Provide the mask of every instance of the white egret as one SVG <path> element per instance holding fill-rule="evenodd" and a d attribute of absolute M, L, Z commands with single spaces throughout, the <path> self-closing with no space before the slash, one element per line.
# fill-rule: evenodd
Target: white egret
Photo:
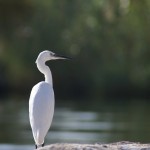
<path fill-rule="evenodd" d="M 67 57 L 65 57 L 59 56 L 52 52 L 48 50 L 45 50 L 39 54 L 36 61 L 37 67 L 40 72 L 44 74 L 45 78 L 45 81 L 42 81 L 38 83 L 33 87 L 30 95 L 29 104 L 29 118 L 35 143 L 36 148 L 43 146 L 44 146 L 44 139 L 49 129 L 52 122 L 54 111 L 54 102 L 55 104 L 53 86 L 52 75 L 50 69 L 45 63 L 45 62 L 49 60 L 62 59 L 67 59 Z"/>

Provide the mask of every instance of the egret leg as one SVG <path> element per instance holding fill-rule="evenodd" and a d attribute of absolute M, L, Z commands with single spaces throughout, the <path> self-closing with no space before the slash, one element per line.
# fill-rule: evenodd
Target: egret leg
<path fill-rule="evenodd" d="M 41 147 L 36 144 L 35 145 L 35 149 L 37 149 L 39 147 Z M 43 147 L 44 147 L 44 143 L 40 146 Z"/>
<path fill-rule="evenodd" d="M 36 150 L 38 146 L 35 144 L 35 148 Z"/>

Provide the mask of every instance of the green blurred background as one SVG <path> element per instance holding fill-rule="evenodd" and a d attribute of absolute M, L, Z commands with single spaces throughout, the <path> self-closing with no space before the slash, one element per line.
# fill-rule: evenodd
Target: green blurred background
<path fill-rule="evenodd" d="M 124 140 L 143 142 L 149 142 L 150 136 L 150 119 L 147 114 L 150 114 L 150 29 L 150 0 L 55 0 L 0 0 L 0 144 L 0 149 L 7 150 L 13 149 L 7 144 L 28 144 L 30 150 L 34 143 L 28 117 L 28 101 L 31 89 L 34 85 L 45 78 L 38 70 L 35 63 L 36 58 L 41 51 L 47 49 L 62 55 L 71 56 L 73 60 L 67 61 L 60 60 L 47 62 L 52 71 L 56 103 L 54 118 L 50 132 L 46 137 L 47 143 L 64 142 L 92 143 L 93 142 L 112 142 Z M 21 148 L 23 150 L 27 150 L 26 146 Z"/>
<path fill-rule="evenodd" d="M 64 0 L 60 2 L 59 0 L 20 0 L 0 0 L 0 94 L 16 93 L 22 95 L 29 95 L 31 89 L 33 85 L 43 79 L 43 75 L 37 70 L 35 63 L 34 63 L 39 52 L 46 49 L 52 50 L 57 53 L 70 56 L 74 59 L 70 61 L 58 61 L 48 63 L 53 73 L 54 87 L 57 98 L 95 98 L 103 96 L 112 97 L 149 97 L 150 87 L 150 29 L 150 0 L 104 0 Z"/>
<path fill-rule="evenodd" d="M 47 0 L 43 1 L 37 0 L 5 0 L 7 1 L 0 0 L 0 72 L 1 94 L 8 90 L 8 88 L 14 92 L 28 94 L 32 86 L 37 82 L 43 78 L 37 69 L 34 62 L 39 52 L 45 49 L 52 50 L 57 53 L 73 57 L 73 60 L 69 62 L 54 62 L 50 64 L 53 74 L 55 91 L 59 97 L 82 97 L 113 96 L 122 96 L 120 97 L 137 96 L 148 97 L 150 89 L 150 29 L 150 0 L 144 0 L 88 0 L 84 1 L 76 0 L 65 0 L 61 1 L 55 0 Z"/>

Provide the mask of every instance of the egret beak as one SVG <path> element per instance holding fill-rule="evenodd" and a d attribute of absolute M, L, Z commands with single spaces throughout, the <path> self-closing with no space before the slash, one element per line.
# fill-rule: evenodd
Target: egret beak
<path fill-rule="evenodd" d="M 71 60 L 71 58 L 65 56 L 54 54 L 54 56 L 53 54 L 54 58 L 59 59 L 66 59 Z"/>

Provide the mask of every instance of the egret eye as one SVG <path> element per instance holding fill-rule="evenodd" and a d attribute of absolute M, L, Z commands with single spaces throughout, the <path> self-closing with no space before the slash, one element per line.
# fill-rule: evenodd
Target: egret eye
<path fill-rule="evenodd" d="M 56 54 L 51 52 L 50 55 L 51 57 L 56 56 L 54 55 Z"/>

